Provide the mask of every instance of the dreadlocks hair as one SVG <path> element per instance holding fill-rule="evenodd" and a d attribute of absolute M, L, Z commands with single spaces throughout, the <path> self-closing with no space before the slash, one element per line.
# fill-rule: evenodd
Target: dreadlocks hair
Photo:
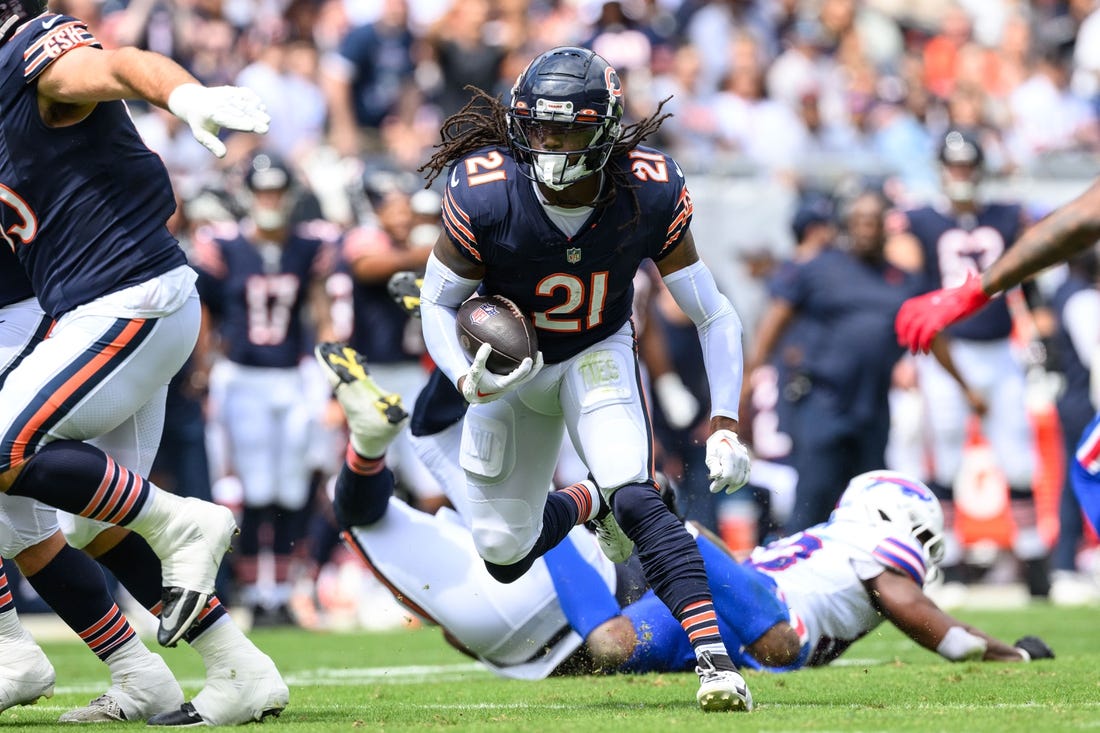
<path fill-rule="evenodd" d="M 464 88 L 474 95 L 464 107 L 446 119 L 441 128 L 441 140 L 430 160 L 417 170 L 425 174 L 426 188 L 454 162 L 469 153 L 483 147 L 494 146 L 509 147 L 508 118 L 509 109 L 499 98 L 471 84 Z M 662 111 L 671 96 L 660 101 L 652 115 L 624 127 L 618 142 L 613 146 L 609 160 L 613 160 L 634 149 L 658 131 L 664 121 L 673 115 Z M 597 207 L 606 207 L 614 200 L 619 190 L 624 189 L 631 193 L 634 215 L 622 228 L 633 228 L 640 219 L 641 212 L 636 190 L 638 184 L 632 181 L 627 170 L 615 165 L 609 165 L 605 169 L 613 185 L 605 187 L 605 192 L 592 204 Z"/>

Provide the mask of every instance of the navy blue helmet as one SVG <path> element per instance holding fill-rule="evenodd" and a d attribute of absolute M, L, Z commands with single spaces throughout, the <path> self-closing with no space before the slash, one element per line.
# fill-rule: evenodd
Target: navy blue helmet
<path fill-rule="evenodd" d="M 519 76 L 513 88 L 508 116 L 509 144 L 520 171 L 528 177 L 556 190 L 560 190 L 601 170 L 606 164 L 622 130 L 623 92 L 618 73 L 602 57 L 587 49 L 575 47 L 559 47 L 546 52 L 535 58 Z M 536 146 L 551 131 L 570 143 L 557 151 Z"/>
<path fill-rule="evenodd" d="M 46 0 L 0 0 L 0 42 L 6 42 L 23 21 L 36 17 L 46 11 Z"/>

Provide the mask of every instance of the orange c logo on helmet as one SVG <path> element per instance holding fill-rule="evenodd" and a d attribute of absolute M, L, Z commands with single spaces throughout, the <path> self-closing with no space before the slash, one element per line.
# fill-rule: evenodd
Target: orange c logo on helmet
<path fill-rule="evenodd" d="M 605 83 L 609 94 L 613 97 L 622 97 L 622 92 L 621 82 L 618 75 L 614 68 L 608 65 L 605 69 Z"/>

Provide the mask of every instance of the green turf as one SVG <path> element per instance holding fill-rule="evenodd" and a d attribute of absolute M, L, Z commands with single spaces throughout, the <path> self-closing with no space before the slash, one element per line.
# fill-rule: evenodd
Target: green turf
<path fill-rule="evenodd" d="M 568 731 L 661 732 L 675 730 L 710 731 L 1029 731 L 1094 730 L 1100 727 L 1100 639 L 1096 624 L 1100 609 L 1062 610 L 1041 604 L 1009 611 L 969 611 L 956 614 L 1009 641 L 1026 634 L 1039 634 L 1057 650 L 1057 660 L 1029 664 L 950 664 L 912 644 L 890 627 L 883 627 L 852 647 L 836 666 L 783 675 L 747 674 L 757 707 L 751 714 L 703 714 L 694 703 L 697 680 L 692 673 L 562 679 L 534 682 L 502 681 L 474 667 L 470 661 L 445 645 L 437 629 L 379 634 L 327 634 L 288 630 L 256 632 L 252 638 L 276 660 L 291 686 L 291 704 L 280 718 L 264 724 L 267 729 L 291 731 Z M 107 685 L 105 670 L 85 647 L 73 643 L 43 644 L 58 673 L 57 694 L 35 706 L 10 709 L 0 715 L 0 731 L 55 730 L 59 713 L 84 703 Z M 201 685 L 202 670 L 196 654 L 182 648 L 165 654 L 189 694 Z M 96 733 L 142 728 L 135 723 L 93 726 Z"/>

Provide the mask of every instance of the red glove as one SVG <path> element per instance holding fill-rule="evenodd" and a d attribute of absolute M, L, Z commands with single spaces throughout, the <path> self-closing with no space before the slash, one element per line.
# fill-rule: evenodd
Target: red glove
<path fill-rule="evenodd" d="M 982 291 L 980 275 L 971 271 L 963 285 L 955 288 L 936 290 L 907 300 L 899 310 L 895 323 L 895 328 L 899 344 L 906 347 L 913 353 L 928 352 L 935 337 L 946 327 L 978 311 L 990 301 L 990 297 Z"/>

